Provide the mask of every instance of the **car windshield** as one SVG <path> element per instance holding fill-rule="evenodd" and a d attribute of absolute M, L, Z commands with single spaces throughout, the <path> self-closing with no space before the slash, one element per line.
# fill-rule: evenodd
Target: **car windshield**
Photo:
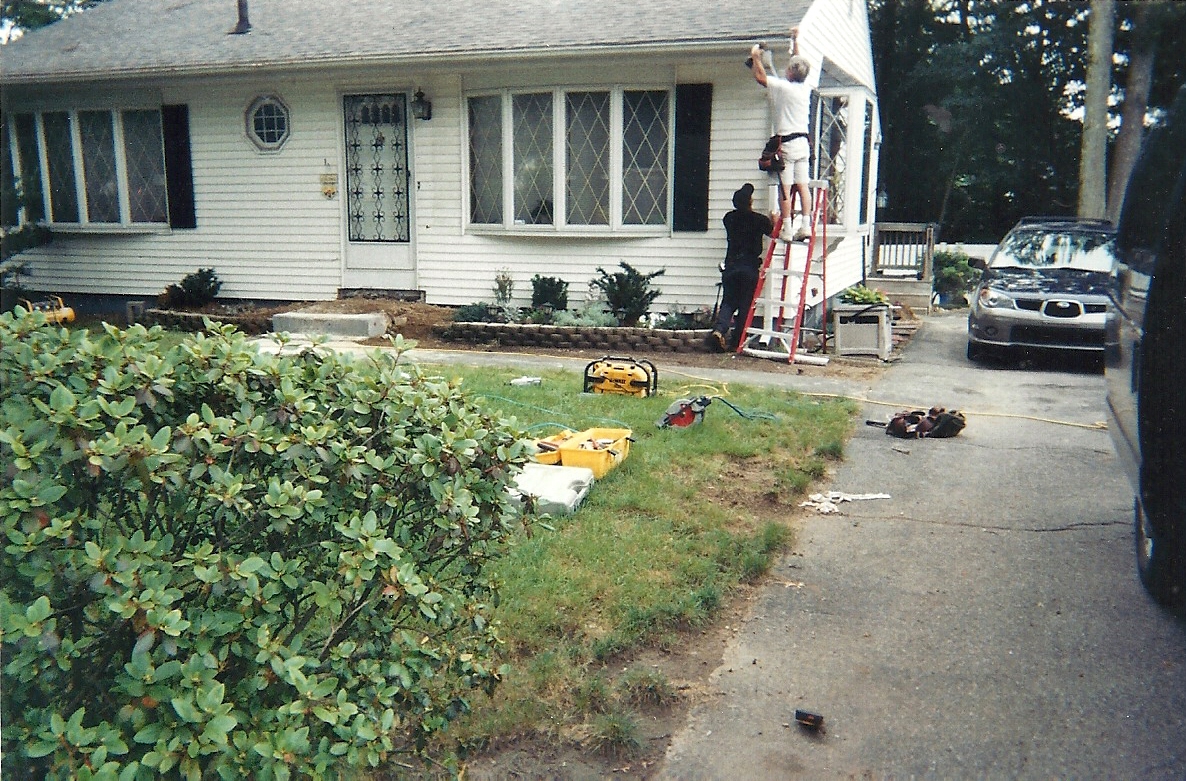
<path fill-rule="evenodd" d="M 1114 237 L 1108 234 L 1095 232 L 1036 230 L 1018 230 L 1009 234 L 994 254 L 989 265 L 993 269 L 1018 268 L 1039 270 L 1058 269 L 1070 269 L 1109 273 L 1113 270 L 1114 258 Z"/>

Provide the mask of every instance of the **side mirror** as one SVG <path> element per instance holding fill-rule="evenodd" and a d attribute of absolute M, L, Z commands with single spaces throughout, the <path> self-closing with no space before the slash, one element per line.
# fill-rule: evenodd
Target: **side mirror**
<path fill-rule="evenodd" d="M 968 262 L 970 266 L 979 270 L 983 271 L 987 269 L 987 262 L 984 258 L 978 257 L 970 257 Z"/>

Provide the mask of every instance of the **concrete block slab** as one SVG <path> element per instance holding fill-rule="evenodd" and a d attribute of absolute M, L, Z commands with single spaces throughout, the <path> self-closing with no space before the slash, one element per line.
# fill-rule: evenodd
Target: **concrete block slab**
<path fill-rule="evenodd" d="M 360 314 L 317 313 L 294 311 L 275 314 L 272 319 L 274 332 L 284 332 L 346 337 L 365 338 L 380 336 L 386 332 L 388 321 L 385 313 L 379 312 Z"/>

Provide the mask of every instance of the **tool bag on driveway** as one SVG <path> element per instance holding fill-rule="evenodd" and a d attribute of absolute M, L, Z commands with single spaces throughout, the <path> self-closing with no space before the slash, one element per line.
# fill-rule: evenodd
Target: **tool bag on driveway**
<path fill-rule="evenodd" d="M 886 426 L 887 435 L 903 438 L 945 438 L 957 436 L 966 425 L 966 419 L 963 413 L 956 410 L 947 410 L 941 407 L 933 407 L 928 411 L 912 411 L 900 412 L 893 416 Z"/>

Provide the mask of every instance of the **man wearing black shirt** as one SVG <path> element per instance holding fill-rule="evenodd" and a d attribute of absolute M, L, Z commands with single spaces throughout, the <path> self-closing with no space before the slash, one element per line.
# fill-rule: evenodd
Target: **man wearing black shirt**
<path fill-rule="evenodd" d="M 735 349 L 744 335 L 740 332 L 752 303 L 762 260 L 764 237 L 773 235 L 774 223 L 769 215 L 756 213 L 752 210 L 753 184 L 745 183 L 732 197 L 734 209 L 723 216 L 727 239 L 727 248 L 722 275 L 722 302 L 717 321 L 711 336 L 712 341 L 723 350 Z M 731 340 L 727 338 L 733 325 L 737 328 Z"/>

